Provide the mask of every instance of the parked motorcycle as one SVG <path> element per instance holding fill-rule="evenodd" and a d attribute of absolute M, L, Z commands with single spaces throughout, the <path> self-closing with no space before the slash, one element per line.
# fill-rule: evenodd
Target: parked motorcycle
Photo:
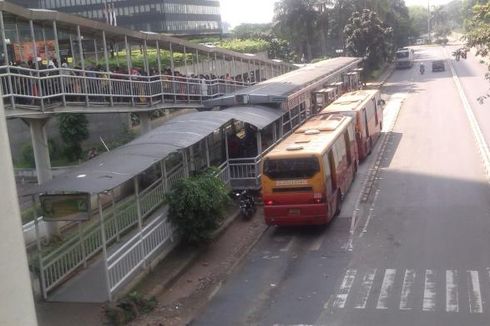
<path fill-rule="evenodd" d="M 256 205 L 254 195 L 248 190 L 242 190 L 244 191 L 236 192 L 235 194 L 235 198 L 237 198 L 239 202 L 240 211 L 240 215 L 244 218 L 249 218 L 251 217 L 255 214 L 256 210 Z"/>
<path fill-rule="evenodd" d="M 425 67 L 424 64 L 420 64 L 420 68 L 419 69 L 421 74 L 423 75 L 425 71 Z"/>

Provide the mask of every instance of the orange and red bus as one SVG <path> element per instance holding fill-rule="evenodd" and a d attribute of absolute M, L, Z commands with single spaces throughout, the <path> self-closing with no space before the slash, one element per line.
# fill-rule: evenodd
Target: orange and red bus
<path fill-rule="evenodd" d="M 339 114 L 314 116 L 277 145 L 274 149 L 265 156 L 262 163 L 261 179 L 265 221 L 269 225 L 290 225 L 327 224 L 334 216 L 340 212 L 341 202 L 353 181 L 357 170 L 358 157 L 353 118 Z"/>
<path fill-rule="evenodd" d="M 384 102 L 381 98 L 379 90 L 360 90 L 344 94 L 320 112 L 320 114 L 340 114 L 352 117 L 355 121 L 355 127 L 356 139 L 358 146 L 359 158 L 361 161 L 369 155 L 373 147 L 380 135 L 382 129 L 383 119 L 383 108 L 382 106 Z"/>

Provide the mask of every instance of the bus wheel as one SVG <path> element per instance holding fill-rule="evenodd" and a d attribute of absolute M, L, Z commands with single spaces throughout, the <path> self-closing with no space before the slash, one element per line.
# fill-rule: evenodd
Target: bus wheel
<path fill-rule="evenodd" d="M 341 210 L 342 196 L 340 192 L 340 190 L 339 189 L 337 193 L 336 206 L 336 210 L 334 216 L 338 216 L 340 214 Z"/>

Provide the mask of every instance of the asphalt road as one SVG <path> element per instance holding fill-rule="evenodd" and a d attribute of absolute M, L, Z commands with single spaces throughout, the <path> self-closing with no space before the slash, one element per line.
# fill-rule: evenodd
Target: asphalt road
<path fill-rule="evenodd" d="M 452 71 L 459 76 L 458 80 L 467 97 L 468 107 L 476 117 L 484 139 L 490 144 L 490 103 L 480 105 L 475 99 L 489 88 L 483 79 L 485 68 L 473 57 L 457 62 L 446 61 L 446 72 L 431 73 L 430 59 L 445 57 L 452 50 L 439 47 L 423 47 L 416 50 L 416 60 L 426 61 L 426 74 L 420 75 L 417 68 L 395 71 L 383 91 L 388 101 L 385 111 L 386 132 L 369 159 L 361 166 L 356 182 L 346 198 L 341 215 L 325 228 L 270 228 L 235 272 L 212 298 L 206 310 L 194 321 L 193 325 L 452 325 L 490 325 L 490 188 L 479 148 L 457 87 Z M 393 128 L 386 122 L 397 119 Z"/>

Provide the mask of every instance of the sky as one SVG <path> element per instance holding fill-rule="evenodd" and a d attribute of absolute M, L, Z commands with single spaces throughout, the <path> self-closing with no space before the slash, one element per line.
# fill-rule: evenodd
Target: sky
<path fill-rule="evenodd" d="M 220 0 L 221 6 L 222 20 L 230 24 L 232 28 L 242 23 L 267 23 L 272 21 L 273 13 L 273 5 L 276 0 Z M 427 6 L 427 0 L 405 0 L 406 6 L 417 5 Z M 431 5 L 437 5 L 449 2 L 451 0 L 429 0 Z"/>

